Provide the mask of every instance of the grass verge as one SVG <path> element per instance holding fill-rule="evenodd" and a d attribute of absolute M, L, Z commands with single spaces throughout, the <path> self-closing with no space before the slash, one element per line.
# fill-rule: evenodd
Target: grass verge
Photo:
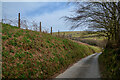
<path fill-rule="evenodd" d="M 70 40 L 57 37 L 51 35 L 29 30 L 26 30 L 20 29 L 17 27 L 12 26 L 7 24 L 3 24 L 2 27 L 3 28 L 2 33 L 2 78 L 49 78 L 60 71 L 60 70 L 65 68 L 76 61 L 95 52 L 99 52 L 100 50 L 100 48 L 93 46 L 88 45 L 80 44 L 70 41 Z"/>

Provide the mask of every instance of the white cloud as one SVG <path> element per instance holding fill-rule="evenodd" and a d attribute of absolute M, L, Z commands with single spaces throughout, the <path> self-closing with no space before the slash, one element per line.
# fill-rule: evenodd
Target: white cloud
<path fill-rule="evenodd" d="M 47 3 L 41 3 L 43 4 L 35 3 L 34 4 L 31 2 L 32 3 L 28 2 L 30 3 L 26 2 L 22 3 L 18 3 L 14 4 L 16 3 L 10 3 L 12 2 L 6 3 L 7 2 L 3 3 L 2 7 L 3 11 L 2 14 L 3 12 L 3 17 L 7 16 L 5 17 L 10 18 L 15 18 L 15 14 L 16 16 L 16 18 L 19 12 L 24 16 L 26 16 L 27 11 L 28 12 L 31 12 L 33 10 L 43 6 L 47 5 Z"/>
<path fill-rule="evenodd" d="M 65 23 L 64 19 L 61 19 L 61 17 L 66 16 L 71 14 L 71 12 L 70 12 L 73 8 L 73 6 L 70 7 L 65 9 L 64 9 L 56 11 L 51 13 L 47 13 L 40 15 L 35 16 L 30 18 L 29 16 L 29 19 L 36 20 L 39 24 L 40 20 L 42 22 L 42 26 L 47 29 L 50 29 L 50 27 L 53 27 L 53 32 L 57 32 L 58 30 L 63 31 L 68 31 L 70 27 L 68 26 L 70 25 L 65 24 Z"/>
<path fill-rule="evenodd" d="M 53 32 L 57 32 L 58 30 L 63 31 L 69 31 L 71 25 L 69 24 L 65 24 L 67 23 L 63 20 L 65 19 L 60 19 L 61 17 L 71 15 L 69 14 L 73 14 L 73 13 L 69 11 L 72 11 L 74 7 L 72 6 L 68 8 L 65 8 L 61 10 L 57 10 L 55 11 L 50 13 L 46 13 L 33 16 L 28 16 L 24 14 L 28 12 L 30 13 L 32 10 L 39 8 L 37 7 L 41 7 L 47 5 L 47 3 L 44 3 L 40 5 L 39 3 L 33 3 L 35 4 L 29 3 L 22 3 L 22 6 L 21 4 L 17 4 L 13 5 L 9 4 L 10 5 L 6 4 L 6 6 L 3 2 L 4 5 L 3 8 L 4 12 L 3 10 L 4 17 L 5 16 L 9 19 L 13 19 L 17 18 L 18 14 L 19 11 L 21 13 L 21 17 L 26 17 L 24 18 L 30 22 L 34 20 L 35 21 L 37 21 L 38 25 L 41 20 L 42 24 L 42 28 L 45 29 L 49 29 L 50 32 L 50 27 L 53 27 Z M 78 30 L 82 30 L 80 29 L 75 29 Z M 31 25 L 31 24 L 32 23 L 28 24 Z M 9 7 L 6 7 L 7 6 Z"/>
<path fill-rule="evenodd" d="M 71 6 L 71 7 L 56 11 L 52 13 L 48 13 L 40 15 L 35 16 L 31 18 L 28 19 L 36 20 L 39 25 L 40 20 L 42 23 L 43 30 L 44 29 L 49 29 L 49 33 L 50 32 L 50 28 L 53 27 L 53 32 L 57 32 L 58 30 L 61 31 L 70 31 L 71 24 L 65 22 L 67 21 L 63 20 L 65 19 L 61 17 L 65 16 L 69 16 L 75 13 L 71 11 L 75 10 L 74 9 L 74 6 Z M 83 27 L 76 28 L 75 31 L 81 31 L 87 29 L 86 27 L 82 26 Z"/>

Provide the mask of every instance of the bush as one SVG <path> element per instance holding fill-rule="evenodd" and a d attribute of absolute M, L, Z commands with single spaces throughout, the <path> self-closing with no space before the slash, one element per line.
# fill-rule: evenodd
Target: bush
<path fill-rule="evenodd" d="M 113 79 L 118 80 L 120 79 L 120 57 L 119 52 L 120 54 L 120 48 L 116 49 L 112 48 L 114 49 L 110 49 L 106 48 L 102 54 L 100 55 L 99 60 L 100 65 L 101 77 L 104 78 L 109 78 Z"/>

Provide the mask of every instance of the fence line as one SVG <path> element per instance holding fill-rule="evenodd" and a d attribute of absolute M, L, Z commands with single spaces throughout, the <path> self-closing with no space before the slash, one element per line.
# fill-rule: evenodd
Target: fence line
<path fill-rule="evenodd" d="M 3 24 L 5 22 L 3 21 L 8 22 L 11 26 L 11 22 L 14 26 L 14 23 L 17 27 L 17 24 L 19 28 L 25 27 L 24 28 L 28 29 L 27 26 L 28 28 L 27 22 L 29 24 L 30 23 L 32 22 L 30 22 L 26 20 L 27 19 L 23 20 L 22 21 L 21 16 L 19 12 L 18 14 L 18 19 L 17 17 L 15 21 L 13 20 L 14 21 L 7 19 L 2 19 Z M 34 24 L 32 23 L 32 25 L 34 27 L 29 27 L 32 29 L 30 30 L 34 30 L 34 28 L 36 28 L 37 30 L 34 31 L 37 31 L 38 31 L 38 30 L 38 26 L 39 27 L 39 31 L 39 32 L 48 33 L 46 29 L 46 32 L 44 29 L 42 32 L 42 22 L 39 22 L 39 26 L 38 25 L 36 24 L 35 23 L 33 20 Z M 58 31 L 58 34 L 56 36 L 63 38 L 71 38 L 67 35 L 65 35 L 65 31 L 61 36 L 59 29 Z M 50 34 L 54 36 L 53 33 L 52 28 L 51 26 Z M 18 24 L 15 23 L 18 22 Z M 35 27 L 35 26 L 36 26 L 37 27 Z M 31 24 L 30 24 L 30 25 L 31 25 Z"/>

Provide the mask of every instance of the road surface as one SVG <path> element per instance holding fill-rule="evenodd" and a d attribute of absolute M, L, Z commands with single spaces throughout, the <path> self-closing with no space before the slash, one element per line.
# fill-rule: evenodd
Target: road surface
<path fill-rule="evenodd" d="M 69 68 L 64 72 L 57 76 L 56 78 L 100 78 L 99 66 L 98 61 L 98 56 L 102 53 L 97 53 L 93 54 L 82 59 Z"/>

